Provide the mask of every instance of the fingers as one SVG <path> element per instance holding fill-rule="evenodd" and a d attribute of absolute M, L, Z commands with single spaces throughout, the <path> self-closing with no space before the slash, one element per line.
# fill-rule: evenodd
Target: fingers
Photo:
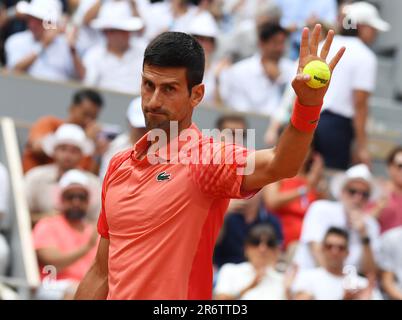
<path fill-rule="evenodd" d="M 333 71 L 338 63 L 342 57 L 346 49 L 345 47 L 342 47 L 337 53 L 331 61 L 329 65 L 329 66 L 332 72 Z"/>
<path fill-rule="evenodd" d="M 320 24 L 316 24 L 313 30 L 310 42 L 310 55 L 312 55 L 317 56 L 318 48 L 321 32 L 321 26 Z"/>
<path fill-rule="evenodd" d="M 310 52 L 309 45 L 309 30 L 308 28 L 304 28 L 302 32 L 301 42 L 300 49 L 300 57 L 299 61 L 300 61 L 304 60 L 302 59 L 308 56 Z"/>
<path fill-rule="evenodd" d="M 326 59 L 330 50 L 331 45 L 335 34 L 333 30 L 330 30 L 327 35 L 326 41 L 325 42 L 322 48 L 320 56 L 323 60 L 327 60 Z"/>

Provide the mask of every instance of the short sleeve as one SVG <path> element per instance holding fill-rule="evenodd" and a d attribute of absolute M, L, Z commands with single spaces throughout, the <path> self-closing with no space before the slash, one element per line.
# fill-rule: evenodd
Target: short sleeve
<path fill-rule="evenodd" d="M 206 141 L 202 143 L 200 153 L 200 161 L 189 165 L 191 177 L 202 192 L 214 198 L 247 198 L 256 194 L 259 190 L 246 194 L 241 192 L 241 187 L 246 167 L 247 157 L 252 152 L 241 146 L 233 144 L 227 144 L 216 142 Z"/>
<path fill-rule="evenodd" d="M 102 185 L 101 200 L 101 208 L 98 220 L 97 227 L 98 233 L 104 238 L 109 239 L 109 229 L 105 207 L 105 202 L 108 185 L 109 185 L 113 177 L 112 176 L 113 172 L 128 158 L 131 153 L 131 150 L 127 150 L 121 152 L 117 154 L 112 158 L 110 162 Z"/>
<path fill-rule="evenodd" d="M 56 131 L 58 127 L 64 123 L 64 121 L 55 117 L 51 116 L 41 117 L 36 123 L 33 124 L 29 133 L 29 141 L 33 141 L 44 137 L 48 134 L 52 133 Z"/>
<path fill-rule="evenodd" d="M 354 71 L 352 74 L 352 89 L 356 90 L 360 90 L 364 91 L 371 92 L 375 89 L 376 82 L 377 68 L 377 61 L 375 56 L 369 55 L 364 56 L 359 56 L 358 58 L 359 60 L 363 59 L 363 61 L 356 62 Z"/>
<path fill-rule="evenodd" d="M 379 265 L 380 267 L 383 271 L 394 272 L 394 261 L 393 257 L 395 256 L 394 247 L 390 238 L 386 232 L 382 237 L 381 240 L 380 253 L 379 255 L 380 259 L 378 259 Z"/>
<path fill-rule="evenodd" d="M 33 238 L 34 246 L 35 250 L 46 248 L 55 247 L 57 244 L 57 240 L 55 236 L 56 232 L 54 226 L 49 219 L 50 218 L 45 218 L 41 220 L 35 225 L 35 226 L 33 230 Z"/>

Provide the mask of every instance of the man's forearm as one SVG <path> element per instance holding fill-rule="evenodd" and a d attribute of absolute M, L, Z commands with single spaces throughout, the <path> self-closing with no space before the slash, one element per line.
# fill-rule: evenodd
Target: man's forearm
<path fill-rule="evenodd" d="M 364 274 L 375 273 L 376 273 L 377 269 L 373 253 L 371 248 L 369 244 L 364 244 L 363 247 L 362 259 L 361 264 L 362 271 Z"/>
<path fill-rule="evenodd" d="M 355 108 L 354 127 L 355 134 L 357 147 L 360 148 L 365 148 L 367 144 L 366 123 L 367 123 L 368 113 L 368 108 L 367 103 L 363 103 L 361 104 Z"/>
<path fill-rule="evenodd" d="M 402 290 L 401 292 L 396 284 L 395 278 L 393 273 L 388 271 L 384 271 L 381 278 L 382 286 L 387 295 L 392 299 L 398 300 L 402 300 Z"/>
<path fill-rule="evenodd" d="M 14 66 L 12 69 L 15 71 L 20 72 L 26 72 L 29 68 L 36 60 L 38 57 L 38 53 L 32 53 Z"/>
<path fill-rule="evenodd" d="M 96 266 L 97 265 L 93 265 L 88 272 L 84 278 L 81 282 L 76 293 L 75 298 L 77 300 L 106 300 L 108 293 L 108 277 L 99 272 Z"/>

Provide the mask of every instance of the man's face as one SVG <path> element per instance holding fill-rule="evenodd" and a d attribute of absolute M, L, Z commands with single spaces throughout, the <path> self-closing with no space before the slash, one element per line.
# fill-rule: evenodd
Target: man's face
<path fill-rule="evenodd" d="M 388 167 L 389 177 L 390 175 L 391 180 L 398 188 L 402 188 L 402 152 L 398 152 L 394 158 L 394 160 Z"/>
<path fill-rule="evenodd" d="M 70 108 L 70 119 L 71 117 L 73 123 L 78 125 L 85 129 L 89 124 L 93 122 L 98 118 L 100 109 L 97 105 L 88 99 L 84 99 L 81 103 L 74 105 L 73 104 Z"/>
<path fill-rule="evenodd" d="M 179 129 L 190 126 L 193 109 L 199 104 L 203 97 L 204 93 L 204 85 L 200 84 L 193 87 L 189 94 L 186 72 L 186 68 L 170 67 L 163 67 L 153 66 L 145 64 L 143 70 L 141 90 L 142 108 L 144 115 L 147 129 L 159 128 L 169 132 L 169 127 L 170 121 L 178 121 L 179 125 Z"/>
<path fill-rule="evenodd" d="M 352 180 L 347 183 L 344 187 L 342 193 L 342 201 L 347 209 L 363 209 L 367 203 L 369 199 L 370 195 L 370 185 L 365 181 L 361 179 L 355 179 L 357 180 Z"/>
<path fill-rule="evenodd" d="M 31 16 L 28 16 L 27 21 L 27 25 L 29 29 L 32 33 L 34 37 L 37 41 L 41 39 L 44 32 L 43 23 L 42 25 L 42 20 L 39 19 Z"/>
<path fill-rule="evenodd" d="M 275 264 L 278 258 L 280 250 L 276 244 L 272 239 L 268 239 L 267 237 L 262 236 L 255 239 L 250 243 L 246 244 L 245 249 L 245 254 L 249 262 L 256 268 L 266 267 L 266 266 Z"/>
<path fill-rule="evenodd" d="M 376 29 L 368 25 L 358 25 L 358 33 L 359 37 L 363 42 L 369 46 L 373 44 L 377 38 L 378 32 Z"/>
<path fill-rule="evenodd" d="M 62 211 L 68 220 L 76 221 L 82 219 L 86 216 L 88 208 L 89 202 L 89 194 L 88 190 L 83 187 L 79 185 L 74 185 L 76 186 L 71 186 L 66 190 L 62 194 L 61 205 L 62 203 Z"/>
<path fill-rule="evenodd" d="M 78 165 L 83 157 L 83 155 L 80 148 L 76 146 L 72 145 L 65 144 L 61 144 L 56 147 L 54 152 L 54 156 L 53 157 L 56 163 L 62 171 L 66 171 L 72 169 L 77 168 Z"/>
<path fill-rule="evenodd" d="M 333 268 L 335 269 L 339 269 L 343 268 L 344 262 L 349 254 L 347 242 L 345 238 L 339 235 L 335 234 L 329 234 L 324 241 L 322 247 L 324 259 L 327 267 Z"/>
<path fill-rule="evenodd" d="M 278 33 L 273 36 L 267 41 L 263 42 L 260 42 L 260 47 L 261 55 L 265 58 L 273 60 L 278 60 L 284 55 L 286 48 L 286 42 L 287 38 L 286 34 L 282 33 Z"/>
<path fill-rule="evenodd" d="M 124 50 L 128 47 L 130 38 L 130 32 L 126 31 L 111 29 L 107 29 L 109 30 L 104 30 L 104 33 L 106 37 L 108 45 L 114 48 L 118 48 L 119 49 Z"/>

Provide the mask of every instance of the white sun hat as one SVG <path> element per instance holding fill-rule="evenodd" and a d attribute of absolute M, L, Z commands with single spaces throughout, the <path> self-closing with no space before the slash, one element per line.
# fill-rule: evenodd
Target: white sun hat
<path fill-rule="evenodd" d="M 142 29 L 144 25 L 142 19 L 132 16 L 131 12 L 132 13 L 130 5 L 127 1 L 111 1 L 103 4 L 100 10 L 97 18 L 93 20 L 91 24 L 90 24 L 92 28 L 101 30 L 106 29 L 113 29 L 127 31 L 137 31 Z"/>
<path fill-rule="evenodd" d="M 375 6 L 369 3 L 365 2 L 356 2 L 345 6 L 344 5 L 343 12 L 347 18 L 351 20 L 352 23 L 369 25 L 379 31 L 384 32 L 389 31 L 391 28 L 390 24 L 381 18 L 379 12 Z"/>
<path fill-rule="evenodd" d="M 82 153 L 87 156 L 92 154 L 94 150 L 94 145 L 92 141 L 86 137 L 84 130 L 80 126 L 73 124 L 63 124 L 57 129 L 55 133 L 47 136 L 42 140 L 42 147 L 46 154 L 51 157 L 53 156 L 55 148 L 59 145 L 64 144 L 72 145 L 76 146 L 81 149 Z"/>
<path fill-rule="evenodd" d="M 71 169 L 63 174 L 59 181 L 59 187 L 61 192 L 63 192 L 68 189 L 77 186 L 79 186 L 85 189 L 89 192 L 91 191 L 90 188 L 90 184 L 89 179 L 85 173 L 81 170 L 75 169 Z"/>
<path fill-rule="evenodd" d="M 130 104 L 127 110 L 126 116 L 129 121 L 130 125 L 135 128 L 145 128 L 146 126 L 141 104 L 141 97 L 136 97 Z"/>
<path fill-rule="evenodd" d="M 339 199 L 343 189 L 348 182 L 357 180 L 365 182 L 370 187 L 371 199 L 377 198 L 379 190 L 375 183 L 374 178 L 371 173 L 367 165 L 363 164 L 359 164 L 349 168 L 346 172 L 336 174 L 331 180 L 330 185 L 330 190 L 335 199 Z"/>
<path fill-rule="evenodd" d="M 21 1 L 17 3 L 16 8 L 17 12 L 23 14 L 31 16 L 42 20 L 53 21 L 58 22 L 62 15 L 62 4 L 60 0 L 32 0 L 31 2 Z"/>
<path fill-rule="evenodd" d="M 212 15 L 207 12 L 205 12 L 197 15 L 190 24 L 187 33 L 192 34 L 190 35 L 201 36 L 206 37 L 217 38 L 219 34 L 219 29 L 217 24 L 215 20 L 212 16 Z"/>

